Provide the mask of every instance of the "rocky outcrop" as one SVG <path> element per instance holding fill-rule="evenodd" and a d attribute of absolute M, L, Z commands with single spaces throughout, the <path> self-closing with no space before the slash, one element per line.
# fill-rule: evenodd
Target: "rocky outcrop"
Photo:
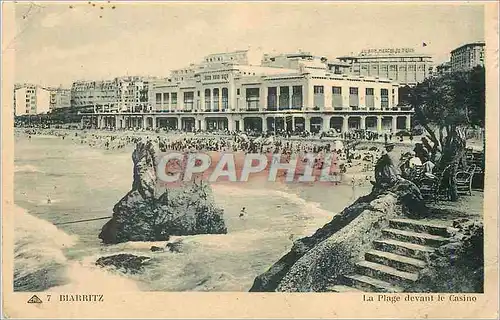
<path fill-rule="evenodd" d="M 171 235 L 213 234 L 228 233 L 223 217 L 223 210 L 215 205 L 210 187 L 205 182 L 193 183 L 168 189 L 157 187 L 157 175 L 156 152 L 152 143 L 148 142 L 138 142 L 132 156 L 134 165 L 132 189 L 114 206 L 112 218 L 103 227 L 99 237 L 105 243 L 118 243 L 128 241 L 167 241 Z"/>
<path fill-rule="evenodd" d="M 403 180 L 393 186 L 390 190 L 383 192 L 376 189 L 370 194 L 360 198 L 333 218 L 330 222 L 318 230 L 311 236 L 300 239 L 295 242 L 291 250 L 280 259 L 267 271 L 256 278 L 250 291 L 257 292 L 283 291 L 287 292 L 324 291 L 328 285 L 335 284 L 344 275 L 352 272 L 355 264 L 371 246 L 372 241 L 381 236 L 381 230 L 388 226 L 390 219 L 408 210 L 406 203 L 414 204 L 419 212 L 425 208 L 420 202 L 421 198 L 412 184 Z M 418 214 L 415 210 L 410 210 L 414 214 Z"/>
<path fill-rule="evenodd" d="M 96 265 L 103 267 L 113 266 L 118 270 L 125 273 L 137 273 L 143 270 L 145 265 L 151 258 L 144 256 L 136 256 L 132 254 L 118 254 L 116 255 L 108 256 L 99 258 L 96 262 Z"/>

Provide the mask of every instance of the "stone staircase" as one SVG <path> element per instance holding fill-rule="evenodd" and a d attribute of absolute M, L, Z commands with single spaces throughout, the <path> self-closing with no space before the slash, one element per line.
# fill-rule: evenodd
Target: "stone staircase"
<path fill-rule="evenodd" d="M 391 219 L 389 223 L 389 228 L 382 230 L 382 238 L 373 242 L 373 248 L 365 253 L 364 259 L 356 264 L 356 274 L 345 275 L 343 284 L 328 287 L 326 291 L 331 292 L 353 292 L 357 291 L 372 292 L 384 292 L 393 293 L 402 292 L 404 287 L 410 286 L 419 279 L 419 272 L 427 266 L 426 256 L 434 251 L 436 247 L 447 243 L 449 239 L 449 227 L 419 220 L 403 219 Z"/>

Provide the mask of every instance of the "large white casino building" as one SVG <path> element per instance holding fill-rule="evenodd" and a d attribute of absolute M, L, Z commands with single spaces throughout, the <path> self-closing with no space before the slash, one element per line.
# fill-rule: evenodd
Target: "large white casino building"
<path fill-rule="evenodd" d="M 339 61 L 331 62 L 325 57 L 312 55 L 306 52 L 273 55 L 265 54 L 259 64 L 253 66 L 249 60 L 249 54 L 247 50 L 207 55 L 200 64 L 193 64 L 186 68 L 172 71 L 171 78 L 151 81 L 147 106 L 138 112 L 109 105 L 104 108 L 97 106 L 94 113 L 83 116 L 84 125 L 99 127 L 156 129 L 161 128 L 191 130 L 254 130 L 259 131 L 286 130 L 319 132 L 334 129 L 343 132 L 356 129 L 363 129 L 380 132 L 393 132 L 410 128 L 412 110 L 398 105 L 398 90 L 399 84 L 389 79 L 349 74 L 350 65 Z"/>

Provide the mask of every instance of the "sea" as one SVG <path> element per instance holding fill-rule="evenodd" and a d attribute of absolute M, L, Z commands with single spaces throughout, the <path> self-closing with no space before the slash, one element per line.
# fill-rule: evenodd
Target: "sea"
<path fill-rule="evenodd" d="M 360 184 L 354 188 L 350 183 L 331 184 L 269 183 L 263 185 L 255 183 L 212 184 L 216 204 L 224 209 L 224 217 L 228 230 L 228 234 L 173 237 L 169 241 L 182 241 L 182 252 L 151 252 L 151 245 L 165 247 L 166 242 L 129 242 L 112 245 L 103 245 L 97 236 L 107 219 L 60 225 L 54 224 L 111 216 L 113 206 L 131 189 L 133 166 L 131 155 L 132 149 L 110 150 L 92 148 L 73 139 L 53 136 L 35 135 L 30 139 L 23 135 L 15 135 L 15 204 L 14 291 L 75 291 L 88 290 L 161 291 L 195 291 L 240 292 L 249 290 L 256 276 L 264 272 L 290 250 L 295 240 L 312 234 L 360 196 L 370 192 L 370 184 Z M 104 268 L 94 265 L 98 258 L 120 253 L 128 253 L 152 258 L 142 271 L 134 274 L 122 272 L 111 267 Z M 244 206 L 246 214 L 243 218 L 238 216 Z"/>

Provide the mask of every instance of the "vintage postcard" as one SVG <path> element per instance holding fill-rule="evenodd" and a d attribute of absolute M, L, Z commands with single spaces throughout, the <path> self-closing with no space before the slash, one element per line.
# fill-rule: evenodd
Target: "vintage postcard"
<path fill-rule="evenodd" d="M 290 2 L 2 1 L 2 315 L 15 318 L 498 318 L 498 2 Z"/>

